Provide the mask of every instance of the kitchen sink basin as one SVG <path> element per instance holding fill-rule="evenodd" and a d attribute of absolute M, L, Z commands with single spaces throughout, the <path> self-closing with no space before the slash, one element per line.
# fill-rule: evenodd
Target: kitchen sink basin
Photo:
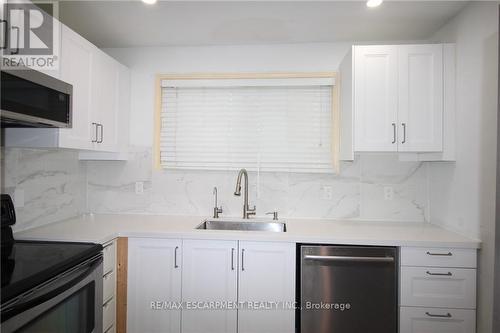
<path fill-rule="evenodd" d="M 196 229 L 203 230 L 225 230 L 248 231 L 256 231 L 279 232 L 286 232 L 286 223 L 280 222 L 272 222 L 253 219 L 249 220 L 240 219 L 228 220 L 220 220 L 210 219 L 206 220 L 197 226 Z"/>

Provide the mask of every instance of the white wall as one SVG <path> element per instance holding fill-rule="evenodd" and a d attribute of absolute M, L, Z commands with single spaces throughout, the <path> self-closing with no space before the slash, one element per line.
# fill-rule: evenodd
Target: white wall
<path fill-rule="evenodd" d="M 471 237 L 479 238 L 483 241 L 479 259 L 478 332 L 482 333 L 491 332 L 492 312 L 495 212 L 496 153 L 498 74 L 497 70 L 498 60 L 498 2 L 484 2 L 470 4 L 433 36 L 432 40 L 452 42 L 456 42 L 457 62 L 457 163 L 434 163 L 430 165 L 430 221 Z"/>
<path fill-rule="evenodd" d="M 123 63 L 131 68 L 132 93 L 131 100 L 131 144 L 135 146 L 151 146 L 153 137 L 154 84 L 156 74 L 165 73 L 229 72 L 310 71 L 332 71 L 337 69 L 340 62 L 348 50 L 350 44 L 341 43 L 339 44 L 312 44 L 278 45 L 225 46 L 201 47 L 162 47 L 140 48 L 106 49 L 107 52 Z"/>

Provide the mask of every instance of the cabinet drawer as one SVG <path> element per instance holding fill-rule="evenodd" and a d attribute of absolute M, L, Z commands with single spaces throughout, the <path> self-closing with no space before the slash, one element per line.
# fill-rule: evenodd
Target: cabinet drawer
<path fill-rule="evenodd" d="M 418 266 L 441 267 L 473 268 L 476 268 L 477 257 L 477 253 L 476 249 L 437 248 L 405 247 L 401 247 L 401 266 Z"/>
<path fill-rule="evenodd" d="M 103 280 L 103 302 L 105 302 L 115 295 L 115 273 L 116 272 L 112 271 L 104 275 Z"/>
<path fill-rule="evenodd" d="M 113 241 L 103 245 L 103 273 L 104 275 L 108 273 L 113 270 L 114 270 L 116 257 L 116 245 L 115 241 Z"/>
<path fill-rule="evenodd" d="M 105 331 L 113 325 L 114 325 L 115 321 L 115 315 L 116 311 L 115 298 L 113 297 L 105 303 L 104 302 L 103 309 L 103 331 Z"/>
<path fill-rule="evenodd" d="M 420 267 L 401 267 L 401 305 L 407 306 L 437 307 L 474 309 L 476 306 L 476 269 L 470 269 L 442 268 Z"/>
<path fill-rule="evenodd" d="M 443 308 L 439 309 L 433 308 L 407 307 L 400 307 L 400 333 L 475 333 L 475 310 L 449 309 Z"/>

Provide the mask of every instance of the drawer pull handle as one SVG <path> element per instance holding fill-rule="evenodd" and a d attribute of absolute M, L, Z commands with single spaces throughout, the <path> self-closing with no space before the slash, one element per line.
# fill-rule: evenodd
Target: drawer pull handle
<path fill-rule="evenodd" d="M 436 314 L 432 314 L 428 312 L 425 312 L 426 315 L 430 317 L 441 318 L 452 318 L 452 315 L 449 313 L 448 313 L 445 315 Z"/>
<path fill-rule="evenodd" d="M 103 308 L 107 308 L 112 300 L 113 300 L 112 296 L 110 299 L 106 301 L 103 305 Z"/>
<path fill-rule="evenodd" d="M 432 253 L 428 251 L 427 252 L 426 251 L 427 255 L 434 256 L 451 256 L 454 255 L 450 252 L 446 253 Z"/>
<path fill-rule="evenodd" d="M 426 274 L 433 276 L 452 276 L 452 273 L 451 272 L 443 273 L 434 273 L 427 271 L 426 270 Z"/>

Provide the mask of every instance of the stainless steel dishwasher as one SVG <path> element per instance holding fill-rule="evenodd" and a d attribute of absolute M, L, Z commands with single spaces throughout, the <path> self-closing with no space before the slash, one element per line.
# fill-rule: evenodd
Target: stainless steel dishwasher
<path fill-rule="evenodd" d="M 298 300 L 300 307 L 297 317 L 297 326 L 302 333 L 398 333 L 398 279 L 397 272 L 398 262 L 397 249 L 392 247 L 338 246 L 329 246 L 307 245 L 298 245 L 300 264 L 298 271 Z"/>

